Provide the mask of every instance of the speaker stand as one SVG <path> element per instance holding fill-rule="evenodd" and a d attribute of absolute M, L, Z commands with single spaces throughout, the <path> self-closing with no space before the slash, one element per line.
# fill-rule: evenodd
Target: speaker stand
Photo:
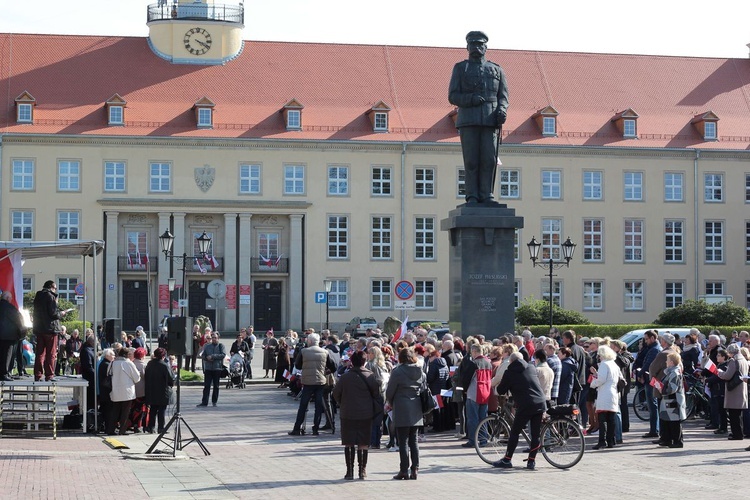
<path fill-rule="evenodd" d="M 182 416 L 180 410 L 180 400 L 181 396 L 179 371 L 182 363 L 182 356 L 178 356 L 178 370 L 177 381 L 176 404 L 175 412 L 163 430 L 145 453 L 152 454 L 157 446 L 160 442 L 171 452 L 172 457 L 176 457 L 176 450 L 182 450 L 192 442 L 196 442 L 206 456 L 211 454 L 203 443 L 188 424 Z M 184 425 L 188 432 L 190 437 L 183 437 L 182 425 Z M 171 428 L 173 432 L 173 437 L 168 436 Z"/>

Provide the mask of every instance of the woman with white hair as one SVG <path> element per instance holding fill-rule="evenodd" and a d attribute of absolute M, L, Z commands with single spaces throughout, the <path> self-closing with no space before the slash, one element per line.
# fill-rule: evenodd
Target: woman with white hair
<path fill-rule="evenodd" d="M 726 351 L 730 358 L 726 370 L 718 370 L 717 376 L 726 382 L 725 388 L 724 405 L 729 415 L 729 420 L 731 429 L 731 433 L 728 439 L 733 440 L 743 440 L 743 434 L 741 414 L 743 410 L 748 408 L 748 401 L 747 388 L 745 380 L 748 374 L 748 362 L 740 351 L 740 346 L 735 343 L 731 343 L 726 347 Z M 739 382 L 736 386 L 731 379 L 737 380 L 735 373 L 739 373 Z"/>
<path fill-rule="evenodd" d="M 599 423 L 599 435 L 598 444 L 592 448 L 596 450 L 604 447 L 606 437 L 606 448 L 613 448 L 615 444 L 615 415 L 619 408 L 619 394 L 617 385 L 622 376 L 621 372 L 615 363 L 616 354 L 609 346 L 601 345 L 597 351 L 599 362 L 598 369 L 591 366 L 591 372 L 594 377 L 591 383 L 591 388 L 596 389 L 597 393 L 595 408 Z"/>

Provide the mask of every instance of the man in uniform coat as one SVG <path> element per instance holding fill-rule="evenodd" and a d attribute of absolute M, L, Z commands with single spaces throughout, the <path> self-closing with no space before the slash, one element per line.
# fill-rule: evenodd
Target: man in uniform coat
<path fill-rule="evenodd" d="M 58 309 L 58 301 L 57 286 L 54 281 L 48 280 L 43 284 L 43 289 L 37 292 L 34 299 L 33 332 L 37 340 L 34 373 L 35 380 L 40 381 L 44 375 L 46 381 L 54 381 L 54 370 L 57 354 L 57 336 L 61 329 L 60 319 L 67 313 Z"/>
<path fill-rule="evenodd" d="M 468 205 L 481 204 L 494 204 L 493 192 L 497 160 L 498 130 L 506 120 L 508 103 L 508 93 L 505 74 L 500 66 L 485 59 L 488 37 L 481 31 L 471 31 L 466 37 L 469 59 L 459 62 L 454 66 L 449 88 L 449 102 L 459 108 L 456 123 L 460 136 L 464 161 L 465 177 L 465 198 Z"/>

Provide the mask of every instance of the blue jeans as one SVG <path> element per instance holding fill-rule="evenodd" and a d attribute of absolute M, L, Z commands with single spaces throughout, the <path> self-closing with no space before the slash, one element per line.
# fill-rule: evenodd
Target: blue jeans
<path fill-rule="evenodd" d="M 302 388 L 300 399 L 300 404 L 293 430 L 296 432 L 300 431 L 302 425 L 305 420 L 307 410 L 311 397 L 315 396 L 315 408 L 313 430 L 319 429 L 321 417 L 324 411 L 323 399 L 324 387 L 323 385 L 307 385 Z"/>
<path fill-rule="evenodd" d="M 480 404 L 473 400 L 467 398 L 466 403 L 466 411 L 467 415 L 466 432 L 467 441 L 471 444 L 474 444 L 474 438 L 479 422 L 487 416 L 487 412 L 488 404 Z"/>
<path fill-rule="evenodd" d="M 645 388 L 646 398 L 646 402 L 648 406 L 649 410 L 649 433 L 654 434 L 659 434 L 659 425 L 658 404 L 656 399 L 653 394 L 653 387 L 650 385 L 646 385 Z"/>
<path fill-rule="evenodd" d="M 615 440 L 618 441 L 623 441 L 622 432 L 622 416 L 620 412 L 616 412 L 614 418 Z"/>

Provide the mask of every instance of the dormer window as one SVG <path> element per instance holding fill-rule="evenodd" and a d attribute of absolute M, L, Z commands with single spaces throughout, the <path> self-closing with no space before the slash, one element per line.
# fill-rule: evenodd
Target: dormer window
<path fill-rule="evenodd" d="M 114 94 L 111 98 L 106 101 L 105 106 L 107 112 L 108 124 L 111 126 L 120 126 L 124 125 L 124 110 L 127 102 L 118 94 Z"/>
<path fill-rule="evenodd" d="M 388 115 L 391 109 L 384 101 L 380 101 L 370 109 L 367 113 L 371 123 L 374 132 L 389 132 L 389 124 Z"/>
<path fill-rule="evenodd" d="M 551 106 L 547 106 L 533 115 L 532 118 L 536 121 L 537 125 L 541 131 L 543 136 L 548 137 L 557 137 L 557 117 L 559 114 L 555 108 Z"/>
<path fill-rule="evenodd" d="M 632 108 L 629 108 L 616 114 L 611 120 L 615 125 L 624 138 L 637 138 L 637 120 L 639 116 Z"/>
<path fill-rule="evenodd" d="M 298 100 L 292 99 L 283 106 L 281 112 L 284 117 L 286 129 L 292 131 L 298 131 L 302 130 L 302 111 L 304 107 Z"/>
<path fill-rule="evenodd" d="M 26 91 L 25 91 L 15 99 L 17 111 L 17 123 L 33 124 L 34 119 L 34 108 L 36 104 L 36 101 L 34 97 Z"/>
<path fill-rule="evenodd" d="M 695 116 L 691 122 L 702 136 L 705 141 L 714 141 L 718 140 L 718 121 L 719 119 L 717 115 L 711 111 Z"/>
<path fill-rule="evenodd" d="M 211 100 L 206 97 L 204 97 L 195 103 L 194 108 L 196 115 L 196 120 L 198 128 L 213 128 L 213 112 L 215 105 Z"/>

